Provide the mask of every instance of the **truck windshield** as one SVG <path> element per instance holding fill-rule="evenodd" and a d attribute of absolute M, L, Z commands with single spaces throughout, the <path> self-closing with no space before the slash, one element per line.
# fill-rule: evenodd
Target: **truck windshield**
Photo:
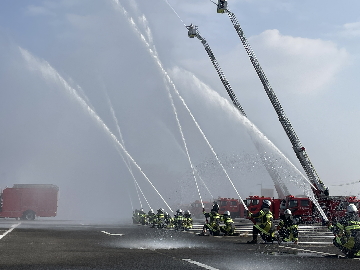
<path fill-rule="evenodd" d="M 298 201 L 296 200 L 290 200 L 288 206 L 290 208 L 299 206 L 298 205 Z"/>
<path fill-rule="evenodd" d="M 250 203 L 252 205 L 258 205 L 259 204 L 259 200 L 255 199 L 253 200 L 251 200 Z"/>

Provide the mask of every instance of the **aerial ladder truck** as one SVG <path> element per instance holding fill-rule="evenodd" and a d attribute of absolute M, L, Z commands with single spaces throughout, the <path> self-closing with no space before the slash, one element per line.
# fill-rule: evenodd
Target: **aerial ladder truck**
<path fill-rule="evenodd" d="M 344 209 L 348 203 L 359 202 L 355 197 L 345 196 L 329 196 L 329 190 L 321 180 L 305 150 L 284 111 L 264 72 L 241 27 L 234 13 L 231 12 L 227 7 L 227 0 L 218 0 L 217 7 L 217 13 L 227 13 L 242 43 L 259 78 L 263 86 L 268 97 L 276 112 L 280 122 L 288 137 L 292 145 L 292 147 L 297 157 L 309 180 L 312 184 L 312 189 L 316 198 L 320 204 L 330 220 L 335 217 L 341 216 L 344 212 Z"/>
<path fill-rule="evenodd" d="M 231 85 L 225 76 L 207 41 L 200 34 L 197 26 L 191 24 L 190 26 L 185 26 L 188 30 L 188 36 L 191 38 L 195 38 L 195 37 L 199 39 L 203 45 L 218 75 L 230 98 L 234 105 L 240 112 L 244 117 L 247 117 L 241 105 L 232 89 Z M 265 152 L 260 144 L 250 135 L 257 150 L 266 169 L 273 181 L 276 190 L 280 199 L 284 199 L 288 195 L 290 194 L 286 186 L 283 182 L 279 174 L 265 159 L 263 153 Z"/>

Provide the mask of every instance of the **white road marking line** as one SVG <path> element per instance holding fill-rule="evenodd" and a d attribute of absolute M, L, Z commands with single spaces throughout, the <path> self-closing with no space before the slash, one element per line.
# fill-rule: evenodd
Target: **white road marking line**
<path fill-rule="evenodd" d="M 105 231 L 101 231 L 102 233 L 112 236 L 122 236 L 125 234 L 112 234 L 110 233 Z"/>
<path fill-rule="evenodd" d="M 20 222 L 21 223 L 14 224 L 10 227 L 11 228 L 4 233 L 5 234 L 0 235 L 0 239 L 2 239 L 4 237 L 18 226 L 22 223 Z"/>
<path fill-rule="evenodd" d="M 191 260 L 192 259 L 181 259 L 188 262 L 199 266 L 209 270 L 220 270 L 216 268 L 215 268 L 199 262 Z"/>

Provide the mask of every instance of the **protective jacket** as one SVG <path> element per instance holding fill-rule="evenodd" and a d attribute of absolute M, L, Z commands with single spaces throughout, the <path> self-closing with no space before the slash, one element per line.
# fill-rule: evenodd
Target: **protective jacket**
<path fill-rule="evenodd" d="M 221 231 L 226 235 L 233 235 L 235 230 L 234 223 L 231 217 L 232 216 L 224 215 L 222 218 L 224 225 L 220 227 Z"/>
<path fill-rule="evenodd" d="M 335 237 L 333 241 L 334 245 L 340 248 L 347 256 L 351 257 L 356 256 L 360 256 L 360 220 L 358 214 L 354 213 L 355 214 L 348 214 L 339 220 L 335 225 L 329 224 L 329 229 L 334 233 Z"/>
<path fill-rule="evenodd" d="M 258 229 L 262 234 L 269 235 L 273 236 L 274 234 L 273 215 L 269 208 L 262 208 L 258 213 L 254 214 L 253 215 L 250 211 L 249 213 L 249 217 L 255 220 L 255 224 L 254 227 Z"/>
<path fill-rule="evenodd" d="M 279 234 L 283 241 L 287 242 L 290 241 L 298 241 L 298 227 L 297 220 L 290 216 L 286 218 L 284 214 L 281 219 L 277 228 L 279 232 Z"/>

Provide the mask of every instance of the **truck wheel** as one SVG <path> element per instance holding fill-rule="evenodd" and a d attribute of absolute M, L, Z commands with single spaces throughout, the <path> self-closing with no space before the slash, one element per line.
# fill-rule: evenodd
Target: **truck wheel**
<path fill-rule="evenodd" d="M 34 220 L 35 218 L 35 212 L 31 210 L 28 210 L 24 212 L 22 218 L 24 220 Z"/>

